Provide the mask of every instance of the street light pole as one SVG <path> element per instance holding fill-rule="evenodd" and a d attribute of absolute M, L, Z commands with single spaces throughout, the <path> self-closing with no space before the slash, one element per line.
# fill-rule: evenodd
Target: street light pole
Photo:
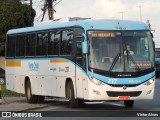
<path fill-rule="evenodd" d="M 141 6 L 136 6 L 140 8 L 140 19 L 142 22 L 142 15 L 141 10 L 142 6 L 140 5 Z"/>
<path fill-rule="evenodd" d="M 122 14 L 122 21 L 123 19 L 123 14 L 126 12 L 121 11 L 123 12 L 119 12 Z"/>

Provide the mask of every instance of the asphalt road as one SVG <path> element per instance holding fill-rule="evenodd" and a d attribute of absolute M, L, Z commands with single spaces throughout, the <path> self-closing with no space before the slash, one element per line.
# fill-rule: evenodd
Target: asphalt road
<path fill-rule="evenodd" d="M 46 119 L 66 120 L 82 120 L 80 119 L 89 120 L 95 120 L 100 119 L 104 120 L 109 119 L 113 120 L 118 119 L 129 120 L 127 119 L 134 120 L 142 120 L 140 119 L 150 120 L 150 119 L 154 120 L 160 119 L 160 79 L 156 79 L 155 90 L 154 100 L 139 100 L 135 101 L 134 108 L 126 109 L 123 104 L 123 102 L 87 102 L 82 106 L 79 108 L 74 109 L 69 107 L 69 103 L 67 100 L 63 99 L 56 98 L 54 99 L 46 99 L 45 103 L 41 104 L 41 107 L 36 107 L 40 105 L 34 104 L 32 104 L 32 108 L 25 110 L 21 110 L 24 112 L 31 112 L 36 113 L 38 112 L 42 114 L 42 116 L 56 116 L 53 118 L 49 117 Z M 146 112 L 147 114 L 150 113 L 156 114 L 157 111 L 159 111 L 158 117 L 138 117 L 138 114 L 142 114 Z M 24 103 L 27 107 L 27 105 L 31 105 L 25 102 L 27 101 L 25 100 L 26 99 L 22 100 L 17 104 L 21 103 L 20 107 L 21 105 L 21 108 Z M 0 118 L 0 119 L 4 119 L 11 120 L 16 118 Z M 38 120 L 42 119 L 44 118 L 38 118 Z M 73 118 L 68 116 L 72 116 L 73 114 Z M 23 119 L 27 119 L 28 118 L 24 118 Z M 15 102 L 11 103 L 14 104 L 14 103 Z M 136 114 L 137 116 L 137 117 L 135 116 Z M 20 118 L 18 119 L 22 119 L 22 118 Z M 1 106 L 0 108 L 1 110 Z"/>

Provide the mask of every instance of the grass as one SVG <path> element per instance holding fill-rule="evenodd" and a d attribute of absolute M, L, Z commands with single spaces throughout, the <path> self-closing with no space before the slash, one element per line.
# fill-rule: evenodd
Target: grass
<path fill-rule="evenodd" d="M 25 96 L 25 95 L 14 92 L 10 91 L 6 89 L 6 85 L 1 85 L 2 92 L 1 90 L 2 97 L 3 96 L 11 96 L 20 97 Z"/>

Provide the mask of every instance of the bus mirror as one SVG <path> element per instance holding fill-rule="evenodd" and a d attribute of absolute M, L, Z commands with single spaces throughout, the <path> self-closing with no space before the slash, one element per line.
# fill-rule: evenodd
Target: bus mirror
<path fill-rule="evenodd" d="M 83 34 L 84 40 L 87 40 L 86 36 L 83 32 L 82 36 Z"/>
<path fill-rule="evenodd" d="M 88 46 L 87 41 L 83 41 L 85 42 L 82 42 L 82 52 L 83 54 L 87 54 L 88 52 Z"/>
<path fill-rule="evenodd" d="M 78 38 L 84 38 L 82 39 L 86 40 L 86 36 L 83 32 L 81 35 L 75 37 Z"/>

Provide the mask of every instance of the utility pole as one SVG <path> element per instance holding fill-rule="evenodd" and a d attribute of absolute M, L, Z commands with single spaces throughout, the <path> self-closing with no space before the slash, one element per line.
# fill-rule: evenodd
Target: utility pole
<path fill-rule="evenodd" d="M 30 0 L 30 5 L 32 9 L 32 4 L 33 4 L 32 0 Z"/>
<path fill-rule="evenodd" d="M 58 0 L 45 0 L 44 8 L 42 9 L 43 13 L 43 15 L 41 21 L 42 22 L 44 18 L 46 11 L 47 8 L 48 10 L 48 14 L 49 20 L 53 20 L 54 18 L 54 12 L 55 12 L 57 11 L 53 8 L 63 0 L 60 0 L 56 3 L 53 5 L 53 1 L 54 2 Z"/>
<path fill-rule="evenodd" d="M 48 4 L 48 12 L 49 20 L 53 20 L 53 1 L 56 1 L 54 0 L 46 0 Z"/>

